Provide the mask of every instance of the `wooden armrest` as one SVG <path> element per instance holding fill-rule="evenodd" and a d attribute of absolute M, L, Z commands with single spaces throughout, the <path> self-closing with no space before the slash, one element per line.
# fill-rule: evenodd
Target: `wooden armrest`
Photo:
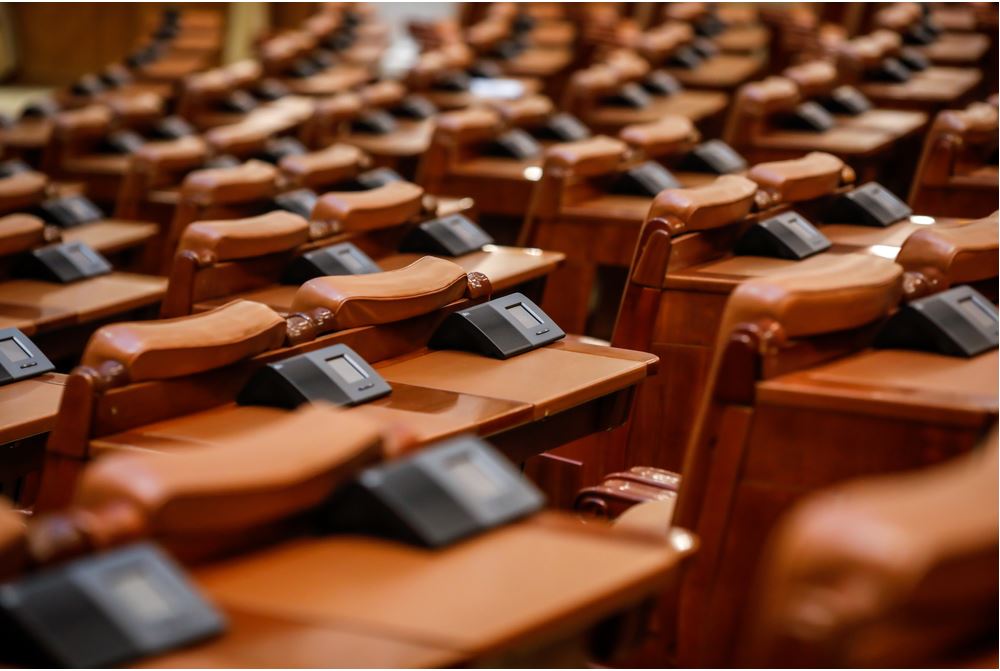
<path fill-rule="evenodd" d="M 300 216 L 285 211 L 275 211 L 260 216 L 233 220 L 194 222 L 185 229 L 179 245 L 179 250 L 190 250 L 201 256 L 210 256 L 217 261 L 225 261 L 249 258 L 291 250 L 309 241 L 309 222 Z"/>
<path fill-rule="evenodd" d="M 101 327 L 91 337 L 82 356 L 82 364 L 96 368 L 108 360 L 122 364 L 128 380 L 133 382 L 178 377 L 222 367 L 284 344 L 286 322 L 268 306 L 250 301 L 238 300 L 207 312 L 173 319 L 118 323 Z"/>
<path fill-rule="evenodd" d="M 331 192 L 319 197 L 311 215 L 314 220 L 338 222 L 344 231 L 364 231 L 399 225 L 408 221 L 420 213 L 424 191 L 421 187 L 409 182 L 396 181 L 367 191 L 349 192 Z"/>
<path fill-rule="evenodd" d="M 139 147 L 132 157 L 133 165 L 149 166 L 150 171 L 181 171 L 201 166 L 208 157 L 208 146 L 202 138 L 197 136 L 189 136 L 171 140 L 148 142 Z"/>
<path fill-rule="evenodd" d="M 45 244 L 45 226 L 42 220 L 32 215 L 19 214 L 0 217 L 0 257 L 22 253 Z"/>
<path fill-rule="evenodd" d="M 389 80 L 383 80 L 368 85 L 360 89 L 359 93 L 363 104 L 367 109 L 376 108 L 389 108 L 399 104 L 403 100 L 407 93 L 406 88 L 398 82 Z"/>
<path fill-rule="evenodd" d="M 480 290 L 460 266 L 450 261 L 434 257 L 423 257 L 404 268 L 375 274 L 319 277 L 308 281 L 297 290 L 291 307 L 295 311 L 306 311 L 321 308 L 331 311 L 329 321 L 334 331 L 397 321 L 432 312 L 466 296 L 477 295 Z"/>
<path fill-rule="evenodd" d="M 490 103 L 499 113 L 506 123 L 513 126 L 531 125 L 541 123 L 553 113 L 554 107 L 551 99 L 543 95 L 532 95 L 513 100 L 498 99 Z"/>
<path fill-rule="evenodd" d="M 608 66 L 599 64 L 574 73 L 570 80 L 570 88 L 582 97 L 590 98 L 613 92 L 621 83 L 617 72 Z"/>
<path fill-rule="evenodd" d="M 960 226 L 938 226 L 925 228 L 912 233 L 903 244 L 895 261 L 907 271 L 926 272 L 929 268 L 940 272 L 949 285 L 974 282 L 995 278 L 1000 274 L 1000 258 L 998 254 L 998 212 L 989 216 Z"/>
<path fill-rule="evenodd" d="M 581 176 L 591 176 L 614 172 L 621 166 L 627 151 L 627 146 L 619 140 L 605 136 L 597 136 L 587 139 L 553 145 L 546 150 L 545 155 L 546 168 L 569 172 Z"/>
<path fill-rule="evenodd" d="M 31 207 L 43 200 L 48 184 L 48 179 L 46 175 L 38 172 L 31 171 L 16 174 L 0 179 L 0 212 L 10 212 Z"/>
<path fill-rule="evenodd" d="M 740 221 L 750 213 L 757 191 L 757 186 L 753 181 L 737 175 L 723 175 L 705 186 L 677 189 L 668 189 L 659 193 L 653 201 L 647 219 L 670 218 L 686 231 L 706 230 L 723 226 Z"/>
<path fill-rule="evenodd" d="M 236 167 L 199 170 L 189 174 L 182 183 L 181 194 L 184 199 L 204 206 L 216 204 L 239 203 L 269 198 L 275 193 L 276 187 L 277 170 L 270 164 L 255 160 L 251 160 Z"/>
<path fill-rule="evenodd" d="M 79 109 L 61 112 L 55 117 L 55 127 L 60 136 L 67 138 L 96 138 L 105 135 L 110 128 L 113 117 L 112 111 L 108 106 L 100 104 L 84 107 Z"/>
<path fill-rule="evenodd" d="M 898 305 L 902 292 L 902 267 L 881 257 L 844 255 L 832 262 L 821 272 L 810 274 L 790 272 L 744 282 L 734 289 L 725 310 L 719 339 L 726 339 L 737 324 L 757 322 L 770 319 L 780 324 L 784 335 L 789 338 L 841 331 L 859 327 L 882 318 Z"/>
<path fill-rule="evenodd" d="M 299 155 L 289 155 L 282 158 L 279 163 L 280 170 L 297 184 L 306 187 L 318 187 L 339 182 L 352 177 L 357 173 L 364 159 L 364 153 L 355 146 L 344 144 L 336 144 L 321 150 Z"/>
<path fill-rule="evenodd" d="M 781 74 L 796 83 L 803 97 L 810 98 L 828 92 L 836 86 L 838 78 L 836 67 L 831 62 L 816 60 L 789 67 Z"/>
<path fill-rule="evenodd" d="M 775 202 L 791 203 L 809 200 L 833 193 L 844 181 L 851 181 L 844 177 L 853 177 L 853 173 L 838 157 L 822 152 L 812 152 L 801 158 L 756 164 L 747 175 L 770 195 Z"/>
<path fill-rule="evenodd" d="M 681 115 L 666 115 L 655 122 L 627 125 L 619 133 L 619 137 L 633 147 L 641 149 L 646 156 L 651 157 L 665 156 L 674 153 L 698 140 L 699 134 L 691 120 Z"/>
<path fill-rule="evenodd" d="M 499 115 L 492 110 L 484 108 L 474 108 L 463 110 L 443 113 L 437 117 L 436 133 L 441 136 L 446 137 L 451 144 L 462 145 L 487 141 L 494 138 L 501 128 L 501 121 Z"/>
<path fill-rule="evenodd" d="M 626 49 L 617 49 L 606 56 L 604 62 L 617 76 L 621 83 L 638 80 L 645 76 L 649 73 L 650 69 L 648 62 L 633 51 Z"/>
<path fill-rule="evenodd" d="M 97 511 L 111 504 L 128 503 L 138 510 L 150 535 L 168 538 L 184 534 L 234 531 L 273 523 L 307 511 L 323 503 L 341 483 L 381 456 L 381 434 L 377 424 L 359 413 L 348 413 L 324 404 L 309 404 L 217 445 L 164 452 L 149 451 L 111 455 L 97 461 L 85 470 L 75 495 L 75 504 Z"/>
<path fill-rule="evenodd" d="M 791 108 L 799 102 L 800 96 L 798 88 L 793 80 L 783 77 L 772 76 L 760 81 L 750 83 L 742 86 L 738 94 L 739 104 L 745 112 L 760 116 L 766 115 Z"/>

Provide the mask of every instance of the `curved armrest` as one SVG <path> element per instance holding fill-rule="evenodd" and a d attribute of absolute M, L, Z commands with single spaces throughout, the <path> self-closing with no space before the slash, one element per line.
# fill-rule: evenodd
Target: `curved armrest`
<path fill-rule="evenodd" d="M 180 241 L 179 250 L 191 250 L 200 256 L 209 255 L 217 261 L 225 261 L 249 258 L 287 251 L 307 242 L 309 238 L 309 223 L 302 217 L 289 212 L 275 211 L 260 216 L 233 220 L 195 222 L 186 228 Z"/>
<path fill-rule="evenodd" d="M 405 223 L 418 215 L 421 211 L 424 189 L 410 182 L 397 181 L 388 183 L 376 188 L 365 191 L 349 192 L 333 192 L 325 194 L 319 198 L 312 212 L 312 219 L 339 223 L 341 229 L 347 231 L 365 231 L 395 226 Z"/>
<path fill-rule="evenodd" d="M 286 334 L 286 321 L 270 308 L 262 304 L 249 301 L 237 300 L 207 312 L 173 319 L 118 323 L 102 327 L 95 332 L 88 342 L 82 358 L 82 364 L 96 368 L 106 361 L 115 361 L 123 366 L 128 380 L 134 382 L 183 376 L 222 367 L 282 345 Z"/>
<path fill-rule="evenodd" d="M 846 178 L 853 177 L 853 171 L 847 168 L 842 160 L 831 154 L 820 152 L 812 152 L 801 158 L 788 160 L 760 163 L 752 167 L 746 175 L 771 195 L 774 202 L 790 203 L 810 200 L 831 194 L 843 183 L 851 180 Z"/>
<path fill-rule="evenodd" d="M 96 511 L 111 504 L 128 503 L 140 513 L 149 535 L 163 537 L 212 532 L 224 533 L 261 526 L 301 514 L 323 503 L 341 483 L 381 456 L 382 437 L 378 424 L 359 413 L 348 413 L 324 404 L 310 404 L 217 445 L 162 452 L 121 453 L 100 459 L 85 470 L 75 496 L 75 504 Z"/>
<path fill-rule="evenodd" d="M 317 277 L 303 284 L 295 294 L 291 309 L 304 312 L 318 308 L 329 310 L 332 328 L 338 330 L 394 322 L 429 313 L 467 296 L 478 296 L 481 292 L 478 274 L 470 284 L 470 278 L 461 267 L 450 261 L 434 257 L 424 257 L 403 268 L 374 274 Z"/>

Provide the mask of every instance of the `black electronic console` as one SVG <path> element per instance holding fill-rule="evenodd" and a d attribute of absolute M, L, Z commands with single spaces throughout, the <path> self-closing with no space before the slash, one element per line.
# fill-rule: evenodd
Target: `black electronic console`
<path fill-rule="evenodd" d="M 391 114 L 383 110 L 373 110 L 363 114 L 351 123 L 351 128 L 353 132 L 368 134 L 383 135 L 394 131 L 397 127 L 397 123 Z"/>
<path fill-rule="evenodd" d="M 654 197 L 664 189 L 681 187 L 679 182 L 672 173 L 658 163 L 651 161 L 645 161 L 622 172 L 616 180 L 612 188 L 612 192 L 618 194 Z"/>
<path fill-rule="evenodd" d="M 69 283 L 88 278 L 110 273 L 113 267 L 102 255 L 83 242 L 73 242 L 53 244 L 35 249 L 25 256 L 19 265 L 18 275 L 63 283 Z"/>
<path fill-rule="evenodd" d="M 72 195 L 54 198 L 42 202 L 39 206 L 39 215 L 48 223 L 56 225 L 62 228 L 70 228 L 102 219 L 105 215 L 92 201 L 81 194 Z"/>
<path fill-rule="evenodd" d="M 697 172 L 707 172 L 715 174 L 729 174 L 745 170 L 748 166 L 746 160 L 729 145 L 721 140 L 714 139 L 699 144 L 681 159 L 679 166 L 681 170 Z"/>
<path fill-rule="evenodd" d="M 900 60 L 894 57 L 887 57 L 877 66 L 867 73 L 868 78 L 875 81 L 880 81 L 894 83 L 908 82 L 912 75 L 912 71 L 907 68 Z"/>
<path fill-rule="evenodd" d="M 483 229 L 462 214 L 454 214 L 423 222 L 412 229 L 401 242 L 399 252 L 411 252 L 454 257 L 480 250 L 485 245 L 494 243 L 494 239 Z"/>
<path fill-rule="evenodd" d="M 905 349 L 934 352 L 951 356 L 971 357 L 998 347 L 998 307 L 970 286 L 959 286 L 943 292 L 912 301 L 901 308 L 884 324 L 874 343 L 876 348 Z"/>
<path fill-rule="evenodd" d="M 0 386 L 6 384 L 38 375 L 54 370 L 54 366 L 29 338 L 16 328 L 0 329 Z"/>
<path fill-rule="evenodd" d="M 318 197 L 316 193 L 309 189 L 303 188 L 285 192 L 274 197 L 273 202 L 279 209 L 297 214 L 307 219 L 311 217 L 312 212 Z"/>
<path fill-rule="evenodd" d="M 698 54 L 700 56 L 705 59 L 711 58 L 719 53 L 719 48 L 712 40 L 704 38 L 698 38 L 690 45 Z"/>
<path fill-rule="evenodd" d="M 873 106 L 870 100 L 856 88 L 848 85 L 844 85 L 836 88 L 820 100 L 820 104 L 831 114 L 837 114 L 855 116 L 871 110 Z"/>
<path fill-rule="evenodd" d="M 686 69 L 693 69 L 703 62 L 703 57 L 692 45 L 685 45 L 678 49 L 668 58 L 667 66 Z"/>
<path fill-rule="evenodd" d="M 523 130 L 514 128 L 505 132 L 489 144 L 485 150 L 488 155 L 524 160 L 535 158 L 541 154 L 542 149 L 538 142 Z"/>
<path fill-rule="evenodd" d="M 401 118 L 417 120 L 425 120 L 435 115 L 438 111 L 436 106 L 424 96 L 412 94 L 403 99 L 392 111 L 392 114 Z"/>
<path fill-rule="evenodd" d="M 352 275 L 369 274 L 382 272 L 381 268 L 366 254 L 352 243 L 345 242 L 330 245 L 310 251 L 298 257 L 288 265 L 281 279 L 283 284 L 300 285 L 313 278 L 336 275 Z"/>
<path fill-rule="evenodd" d="M 0 585 L 0 619 L 3 623 L 5 657 L 23 665 L 86 668 L 114 666 L 160 654 L 221 634 L 227 625 L 224 617 L 200 595 L 193 584 L 173 561 L 151 544 L 141 543 L 73 560 Z"/>
<path fill-rule="evenodd" d="M 911 208 L 894 194 L 877 182 L 869 182 L 839 196 L 824 213 L 824 222 L 829 223 L 848 223 L 879 227 L 885 227 L 909 217 L 912 213 Z"/>
<path fill-rule="evenodd" d="M 255 109 L 258 105 L 258 101 L 246 91 L 238 90 L 233 92 L 218 102 L 218 105 L 221 110 L 238 114 L 245 114 Z"/>
<path fill-rule="evenodd" d="M 270 78 L 259 81 L 251 90 L 252 95 L 260 101 L 275 101 L 289 94 L 290 92 L 289 88 L 278 79 Z"/>
<path fill-rule="evenodd" d="M 604 97 L 601 102 L 608 105 L 638 109 L 646 108 L 651 102 L 650 94 L 641 86 L 637 83 L 633 82 L 629 82 L 621 87 L 612 95 Z"/>
<path fill-rule="evenodd" d="M 302 155 L 308 152 L 307 148 L 297 139 L 292 137 L 279 137 L 268 140 L 263 150 L 257 157 L 261 160 L 275 164 L 279 163 L 284 157 L 289 156 Z"/>
<path fill-rule="evenodd" d="M 592 132 L 576 117 L 567 113 L 556 113 L 548 117 L 542 125 L 532 129 L 532 133 L 535 138 L 542 140 L 552 140 L 560 142 L 569 142 L 590 138 Z"/>
<path fill-rule="evenodd" d="M 464 92 L 469 90 L 471 86 L 471 78 L 468 73 L 457 71 L 450 71 L 437 76 L 432 84 L 431 88 L 438 91 L 457 92 Z"/>
<path fill-rule="evenodd" d="M 355 181 L 362 191 L 377 188 L 393 182 L 405 181 L 403 177 L 397 172 L 389 168 L 382 168 L 369 170 L 357 176 Z"/>
<path fill-rule="evenodd" d="M 302 57 L 296 60 L 289 66 L 287 74 L 293 78 L 304 79 L 312 76 L 320 72 L 320 68 L 310 59 Z"/>
<path fill-rule="evenodd" d="M 32 168 L 26 163 L 19 159 L 11 159 L 0 162 L 0 179 L 11 177 L 15 175 L 24 173 L 31 172 Z"/>
<path fill-rule="evenodd" d="M 152 139 L 161 140 L 171 140 L 194 135 L 196 131 L 187 121 L 178 116 L 168 116 L 155 124 L 146 134 Z"/>
<path fill-rule="evenodd" d="M 835 120 L 825 108 L 813 101 L 807 101 L 796 106 L 794 110 L 781 116 L 781 126 L 787 129 L 817 132 L 824 132 L 831 129 L 835 124 Z"/>
<path fill-rule="evenodd" d="M 541 309 L 521 293 L 514 293 L 470 308 L 451 313 L 431 336 L 429 346 L 434 349 L 450 349 L 468 351 L 499 359 L 505 359 L 540 347 L 565 337 L 564 331 Z"/>
<path fill-rule="evenodd" d="M 544 496 L 503 456 L 485 442 L 475 436 L 461 436 L 423 449 L 410 457 L 391 461 L 362 471 L 354 481 L 338 490 L 323 509 L 321 523 L 325 530 L 337 533 L 362 534 L 430 548 L 442 547 L 538 512 L 545 503 Z"/>
<path fill-rule="evenodd" d="M 670 74 L 662 70 L 655 70 L 647 75 L 640 84 L 650 94 L 661 96 L 668 96 L 676 93 L 682 90 L 682 85 Z"/>
<path fill-rule="evenodd" d="M 100 151 L 107 153 L 123 155 L 132 154 L 142 147 L 145 141 L 139 134 L 133 131 L 122 129 L 109 134 L 100 144 Z"/>
<path fill-rule="evenodd" d="M 800 260 L 829 249 L 832 243 L 818 229 L 796 212 L 791 211 L 769 218 L 752 225 L 737 242 L 734 248 L 734 254 L 767 257 L 791 260 Z"/>
<path fill-rule="evenodd" d="M 905 43 L 915 45 L 927 45 L 933 43 L 937 37 L 936 34 L 923 23 L 919 23 L 912 26 L 904 32 L 903 37 Z"/>
<path fill-rule="evenodd" d="M 391 393 L 391 387 L 363 358 L 347 345 L 337 344 L 325 348 L 270 363 L 256 370 L 239 393 L 235 401 L 242 405 L 259 405 L 293 409 L 304 403 L 323 401 L 343 406 L 353 406 L 383 397 Z"/>
<path fill-rule="evenodd" d="M 20 117 L 24 119 L 41 119 L 52 118 L 60 111 L 60 107 L 56 101 L 50 98 L 43 98 L 34 101 L 26 105 L 20 113 Z"/>
<path fill-rule="evenodd" d="M 926 55 L 911 47 L 905 47 L 900 51 L 899 60 L 910 70 L 916 72 L 926 70 L 931 64 Z"/>

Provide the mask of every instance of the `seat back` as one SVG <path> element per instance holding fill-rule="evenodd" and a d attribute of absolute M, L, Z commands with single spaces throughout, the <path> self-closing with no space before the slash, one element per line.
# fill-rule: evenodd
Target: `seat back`
<path fill-rule="evenodd" d="M 426 153 L 421 157 L 417 172 L 417 182 L 430 192 L 445 192 L 444 185 L 453 165 L 476 155 L 479 148 L 498 136 L 503 128 L 502 120 L 499 114 L 491 109 L 479 107 L 443 113 L 436 117 L 435 126 L 430 145 Z"/>
<path fill-rule="evenodd" d="M 988 660 L 996 657 L 997 550 L 997 432 L 995 426 L 975 452 L 913 473 L 886 475 L 847 482 L 811 496 L 786 513 L 769 540 L 748 613 L 741 663 L 751 666 L 854 667 L 915 667 L 940 664 L 964 666 L 980 658 Z M 943 612 L 951 613 L 945 620 L 936 616 Z"/>
<path fill-rule="evenodd" d="M 732 105 L 722 139 L 739 151 L 753 146 L 756 138 L 763 134 L 768 129 L 769 123 L 774 115 L 793 109 L 801 101 L 801 95 L 797 86 L 793 80 L 782 77 L 772 76 L 763 80 L 743 85 L 738 90 Z"/>
<path fill-rule="evenodd" d="M 707 658 L 715 660 L 728 654 L 734 619 L 728 616 L 719 620 L 716 600 L 723 592 L 735 601 L 729 615 L 739 612 L 745 592 L 733 593 L 731 585 L 715 588 L 714 578 L 721 569 L 732 525 L 732 517 L 756 405 L 756 388 L 759 381 L 806 367 L 863 348 L 871 342 L 879 325 L 897 305 L 902 293 L 902 268 L 882 258 L 844 255 L 824 271 L 814 274 L 790 273 L 744 282 L 733 291 L 726 306 L 706 387 L 684 459 L 682 485 L 673 522 L 698 534 L 702 547 L 680 594 L 678 639 L 684 664 Z M 711 621 L 720 646 L 709 653 L 707 638 L 698 628 Z"/>

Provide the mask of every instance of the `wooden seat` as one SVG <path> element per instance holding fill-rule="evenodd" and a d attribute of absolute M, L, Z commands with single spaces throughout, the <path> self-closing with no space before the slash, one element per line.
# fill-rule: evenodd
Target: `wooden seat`
<path fill-rule="evenodd" d="M 741 625 L 753 622 L 754 606 L 749 588 L 754 572 L 768 567 L 761 547 L 780 516 L 801 498 L 844 479 L 900 471 L 934 464 L 970 450 L 997 415 L 996 349 L 966 359 L 929 352 L 869 348 L 885 316 L 892 311 L 902 292 L 903 269 L 883 259 L 869 264 L 856 257 L 848 264 L 809 274 L 788 274 L 752 280 L 737 288 L 728 302 L 719 332 L 710 385 L 701 398 L 696 427 L 687 448 L 677 502 L 672 519 L 652 517 L 650 524 L 695 529 L 702 544 L 676 596 L 669 593 L 661 607 L 675 616 L 679 664 L 722 664 L 735 658 Z M 587 491 L 587 497 L 614 500 L 619 495 L 613 486 L 605 495 L 599 487 Z M 666 650 L 674 634 L 668 632 L 657 640 L 657 649 Z"/>
<path fill-rule="evenodd" d="M 641 226 L 653 197 L 621 192 L 615 184 L 628 170 L 640 166 L 645 158 L 675 160 L 694 144 L 697 133 L 690 121 L 682 117 L 671 117 L 647 126 L 629 126 L 621 134 L 643 150 L 639 156 L 630 153 L 625 142 L 602 136 L 576 142 L 552 145 L 546 152 L 542 178 L 536 185 L 520 239 L 522 244 L 557 250 L 567 255 L 567 263 L 553 274 L 546 293 L 545 310 L 566 330 L 576 333 L 586 333 L 592 292 L 597 286 L 598 267 L 625 267 L 629 264 Z M 601 305 L 615 307 L 619 297 L 614 288 L 602 287 Z M 690 184 L 710 180 L 709 176 L 677 172 L 676 177 Z M 579 244 L 582 239 L 592 241 L 586 245 Z"/>
<path fill-rule="evenodd" d="M 726 107 L 727 95 L 718 92 L 687 90 L 682 90 L 667 96 L 655 96 L 647 105 L 637 108 L 608 104 L 602 101 L 628 82 L 634 81 L 608 65 L 599 64 L 590 68 L 578 71 L 570 78 L 563 104 L 564 108 L 578 117 L 595 132 L 614 134 L 626 125 L 656 121 L 666 115 L 676 115 L 683 116 L 699 124 L 706 125 Z"/>
<path fill-rule="evenodd" d="M 995 151 L 997 139 L 997 106 L 991 103 L 975 103 L 963 110 L 946 110 L 938 115 L 924 141 L 924 148 L 909 197 L 910 205 L 932 214 L 981 217 L 993 210 L 998 182 L 996 165 L 990 165 L 990 151 Z"/>
<path fill-rule="evenodd" d="M 849 163 L 862 180 L 885 179 L 897 173 L 897 166 L 891 164 L 901 136 L 896 130 L 882 130 L 876 127 L 840 123 L 825 131 L 791 130 L 783 127 L 783 115 L 792 114 L 803 98 L 794 81 L 781 77 L 771 77 L 762 81 L 746 85 L 738 91 L 728 120 L 724 139 L 752 163 L 798 157 L 810 151 L 821 151 L 835 154 Z"/>
<path fill-rule="evenodd" d="M 502 119 L 496 112 L 486 109 L 473 109 L 439 114 L 431 145 L 421 159 L 417 182 L 429 192 L 453 197 L 472 196 L 481 214 L 520 219 L 525 212 L 534 182 L 540 177 L 541 155 L 520 159 L 484 155 L 490 143 L 503 133 Z"/>

